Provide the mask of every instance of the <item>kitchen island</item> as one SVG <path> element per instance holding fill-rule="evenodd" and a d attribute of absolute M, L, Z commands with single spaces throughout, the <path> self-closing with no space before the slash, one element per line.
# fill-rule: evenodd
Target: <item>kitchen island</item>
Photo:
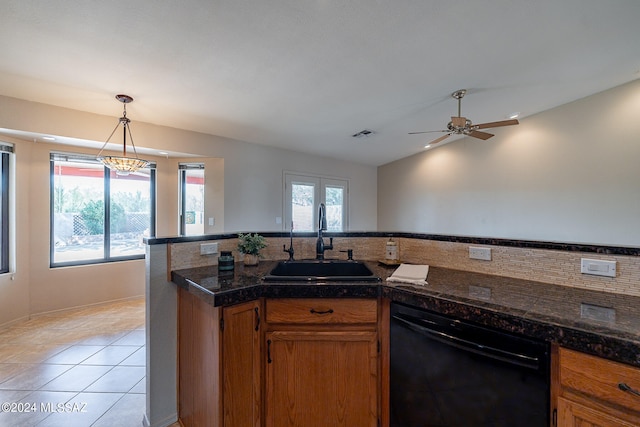
<path fill-rule="evenodd" d="M 219 274 L 217 265 L 172 271 L 172 282 L 214 306 L 228 306 L 260 298 L 331 298 L 335 297 L 366 298 L 382 297 L 438 312 L 510 332 L 540 339 L 589 354 L 640 367 L 640 297 L 595 291 L 438 267 L 430 267 L 426 286 L 386 282 L 395 269 L 372 261 L 366 263 L 373 273 L 381 278 L 382 282 L 307 282 L 265 283 L 261 280 L 275 265 L 277 261 L 263 261 L 257 266 L 247 267 L 237 262 L 233 274 Z M 605 309 L 605 315 L 599 316 L 599 308 Z"/>
<path fill-rule="evenodd" d="M 352 249 L 356 260 L 373 260 L 367 263 L 383 280 L 395 270 L 376 263 L 390 239 L 398 243 L 400 259 L 408 263 L 430 265 L 429 285 L 418 287 L 400 284 L 355 282 L 351 283 L 263 282 L 262 278 L 283 257 L 282 248 L 291 245 L 290 233 L 264 232 L 269 244 L 258 267 L 246 267 L 237 262 L 233 276 L 218 275 L 215 255 L 201 255 L 203 243 L 213 243 L 221 251 L 235 251 L 237 234 L 155 238 L 146 240 L 147 407 L 145 425 L 161 427 L 176 421 L 178 412 L 179 306 L 181 299 L 187 299 L 207 312 L 229 319 L 244 319 L 245 327 L 256 321 L 255 308 L 261 314 L 260 351 L 266 348 L 266 333 L 278 332 L 269 328 L 295 329 L 300 319 L 285 319 L 277 326 L 265 320 L 269 305 L 279 302 L 292 303 L 296 300 L 347 301 L 375 299 L 379 308 L 375 330 L 382 342 L 388 334 L 383 328 L 390 323 L 385 310 L 393 301 L 441 313 L 511 333 L 535 337 L 551 344 L 556 401 L 567 396 L 562 412 L 568 414 L 574 409 L 592 405 L 568 394 L 572 389 L 590 395 L 581 385 L 594 383 L 615 401 L 606 401 L 616 406 L 621 391 L 617 385 L 604 382 L 604 378 L 574 378 L 594 370 L 572 368 L 583 360 L 591 367 L 591 359 L 571 358 L 569 350 L 610 363 L 611 372 L 621 372 L 628 368 L 637 370 L 640 345 L 638 312 L 640 273 L 640 248 L 546 241 L 528 241 L 462 236 L 450 236 L 412 233 L 358 232 L 331 233 L 335 249 L 328 257 L 347 258 L 338 252 Z M 617 268 L 615 278 L 579 274 L 584 259 L 615 261 Z M 294 240 L 296 259 L 309 259 L 316 255 L 316 237 L 314 233 L 299 233 Z M 470 245 L 491 248 L 491 262 L 469 259 Z M 371 330 L 373 323 L 355 324 L 336 324 L 349 334 L 357 327 Z M 640 378 L 632 377 L 620 382 L 639 388 Z M 204 339 L 211 340 L 213 323 L 209 323 Z M 632 425 L 640 425 L 640 409 L 632 409 L 637 418 Z M 246 335 L 243 342 L 248 346 L 256 336 Z M 385 343 L 381 342 L 380 359 L 384 358 Z M 263 358 L 258 374 L 263 376 L 265 367 Z"/>
<path fill-rule="evenodd" d="M 427 286 L 387 282 L 394 268 L 372 261 L 365 263 L 382 282 L 264 282 L 262 278 L 276 265 L 276 261 L 263 261 L 257 268 L 236 264 L 234 272 L 219 272 L 216 265 L 171 271 L 171 280 L 180 288 L 179 309 L 180 336 L 190 337 L 190 343 L 180 339 L 180 347 L 200 356 L 179 363 L 179 376 L 191 372 L 188 380 L 181 379 L 186 395 L 179 393 L 182 421 L 189 425 L 212 421 L 231 426 L 240 419 L 248 425 L 267 426 L 298 425 L 305 408 L 314 407 L 339 425 L 388 426 L 389 419 L 389 303 L 399 302 L 504 331 L 548 342 L 552 345 L 550 425 L 569 426 L 577 422 L 597 422 L 619 426 L 636 425 L 640 420 L 640 404 L 627 387 L 640 384 L 640 331 L 639 298 L 635 297 L 438 267 L 430 267 Z M 194 393 L 191 386 L 196 371 L 212 372 L 213 381 Z M 193 330 L 215 330 L 213 343 L 201 348 L 199 338 L 193 338 Z M 329 375 L 329 385 L 342 389 L 322 395 L 311 385 L 326 381 Z M 327 362 L 337 351 L 347 351 L 337 366 Z M 325 425 L 318 417 L 304 420 L 305 425 Z M 245 405 L 236 405 L 240 397 L 254 409 L 248 412 Z M 305 372 L 304 382 L 297 381 L 295 372 Z M 360 399 L 348 401 L 356 389 Z M 204 309 L 208 316 L 191 315 Z M 291 396 L 281 396 L 281 390 L 290 390 Z M 329 413 L 335 407 L 343 407 L 344 411 Z M 324 372 L 317 379 L 310 372 Z M 213 407 L 203 402 L 217 401 Z M 226 332 L 229 323 L 233 332 Z M 598 370 L 587 369 L 594 364 Z M 325 357 L 307 357 L 319 354 Z"/>

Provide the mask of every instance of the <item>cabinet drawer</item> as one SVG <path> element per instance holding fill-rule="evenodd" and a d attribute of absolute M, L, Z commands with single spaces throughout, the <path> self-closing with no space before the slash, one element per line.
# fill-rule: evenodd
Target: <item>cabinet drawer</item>
<path fill-rule="evenodd" d="M 270 323 L 328 324 L 347 323 L 375 323 L 377 319 L 377 299 L 333 299 L 311 298 L 309 299 L 267 299 L 266 304 L 266 320 Z"/>
<path fill-rule="evenodd" d="M 588 426 L 623 427 L 633 427 L 637 425 L 619 418 L 583 405 L 562 398 L 558 398 L 558 415 L 557 424 L 559 427 Z"/>
<path fill-rule="evenodd" d="M 560 383 L 563 388 L 569 388 L 596 398 L 606 402 L 640 412 L 640 397 L 633 392 L 640 392 L 640 369 L 627 365 L 566 349 L 560 348 L 559 352 L 560 360 Z M 626 386 L 634 390 L 621 390 Z"/>

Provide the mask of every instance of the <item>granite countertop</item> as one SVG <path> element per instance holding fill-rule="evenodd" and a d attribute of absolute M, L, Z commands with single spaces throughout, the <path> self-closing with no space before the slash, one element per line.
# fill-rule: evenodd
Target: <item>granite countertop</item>
<path fill-rule="evenodd" d="M 382 278 L 382 282 L 307 282 L 265 283 L 262 279 L 278 261 L 261 261 L 258 266 L 245 267 L 242 263 L 235 263 L 235 270 L 229 273 L 219 272 L 216 265 L 172 271 L 172 281 L 215 306 L 225 306 L 263 297 L 273 298 L 296 297 L 386 297 L 392 300 L 450 315 L 489 326 L 559 344 L 563 346 L 640 367 L 640 297 L 629 296 L 548 284 L 532 281 L 436 267 L 430 267 L 426 286 L 419 286 L 385 282 L 395 269 L 375 262 L 366 262 L 374 274 Z"/>

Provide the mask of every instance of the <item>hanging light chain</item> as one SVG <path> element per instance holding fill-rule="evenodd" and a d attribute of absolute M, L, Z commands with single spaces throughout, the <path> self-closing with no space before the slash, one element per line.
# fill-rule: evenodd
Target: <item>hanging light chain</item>
<path fill-rule="evenodd" d="M 116 99 L 123 103 L 123 116 L 119 118 L 118 122 L 112 132 L 106 140 L 97 156 L 98 159 L 109 168 L 114 169 L 121 174 L 127 174 L 138 170 L 147 166 L 149 162 L 138 157 L 137 150 L 134 143 L 130 126 L 130 119 L 127 118 L 126 111 L 126 104 L 134 100 L 129 95 L 116 95 Z M 100 156 L 120 124 L 123 124 L 123 156 Z M 127 132 L 136 158 L 126 156 Z"/>

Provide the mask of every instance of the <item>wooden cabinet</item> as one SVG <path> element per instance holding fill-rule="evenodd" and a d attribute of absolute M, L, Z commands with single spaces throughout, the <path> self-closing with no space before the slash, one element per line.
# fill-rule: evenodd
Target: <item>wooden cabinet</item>
<path fill-rule="evenodd" d="M 221 375 L 220 348 L 220 330 L 219 326 L 222 310 L 208 304 L 181 287 L 179 291 L 178 316 L 178 404 L 179 417 L 184 427 L 215 426 L 222 425 Z"/>
<path fill-rule="evenodd" d="M 186 427 L 206 427 L 215 426 L 238 427 L 261 427 L 261 404 L 260 301 L 253 301 L 224 308 L 214 307 L 181 287 L 179 293 L 178 395 L 179 417 L 182 424 Z"/>
<path fill-rule="evenodd" d="M 259 300 L 223 308 L 222 346 L 224 427 L 260 427 L 261 413 L 261 345 L 260 333 L 261 313 Z"/>
<path fill-rule="evenodd" d="M 377 299 L 324 299 L 320 298 L 300 299 L 295 299 L 268 299 L 266 305 L 266 312 L 267 322 L 271 325 L 281 324 L 286 326 L 299 325 L 351 325 L 352 328 L 358 325 L 366 325 L 367 329 L 375 328 L 377 317 Z"/>
<path fill-rule="evenodd" d="M 329 427 L 333 426 L 356 427 L 376 427 L 379 422 L 379 344 L 377 322 L 378 315 L 377 300 L 369 299 L 275 299 L 266 301 L 267 331 L 265 335 L 265 426 L 270 427 Z"/>
<path fill-rule="evenodd" d="M 270 427 L 375 427 L 388 424 L 388 382 L 380 380 L 389 372 L 384 366 L 388 357 L 388 327 L 384 327 L 385 312 L 377 299 L 279 299 L 257 300 L 224 308 L 214 307 L 205 300 L 181 288 L 179 292 L 179 339 L 178 372 L 179 418 L 183 426 Z"/>
<path fill-rule="evenodd" d="M 558 373 L 557 426 L 562 427 L 627 427 L 640 425 L 640 395 L 636 394 L 640 389 L 640 369 L 627 365 L 566 349 L 560 348 L 558 352 Z"/>
<path fill-rule="evenodd" d="M 580 404 L 564 398 L 560 397 L 558 401 L 557 409 L 558 413 L 558 426 L 563 427 L 637 427 L 637 424 L 633 424 L 608 414 L 608 413 L 586 406 Z"/>

